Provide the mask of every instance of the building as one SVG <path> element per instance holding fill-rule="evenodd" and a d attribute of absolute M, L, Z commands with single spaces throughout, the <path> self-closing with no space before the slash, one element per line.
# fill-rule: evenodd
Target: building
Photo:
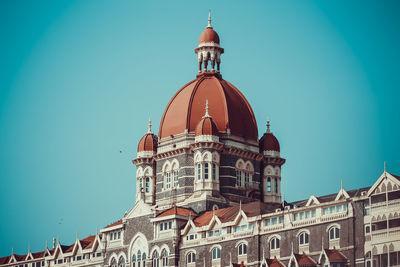
<path fill-rule="evenodd" d="M 250 105 L 240 91 L 233 85 L 223 79 L 220 72 L 221 56 L 224 52 L 218 34 L 212 29 L 210 16 L 208 25 L 201 35 L 196 49 L 199 71 L 195 79 L 182 87 L 170 100 L 161 119 L 158 137 L 152 132 L 150 121 L 148 131 L 139 142 L 137 157 L 132 161 L 136 168 L 136 204 L 119 221 L 107 226 L 95 235 L 82 239 L 76 238 L 75 243 L 66 246 L 55 240 L 51 249 L 46 246 L 44 251 L 33 253 L 29 250 L 25 255 L 13 254 L 0 258 L 0 266 L 27 267 L 108 266 L 112 267 L 177 266 L 261 266 L 265 267 L 346 266 L 400 266 L 400 177 L 387 172 L 385 167 L 384 172 L 371 187 L 347 191 L 343 187 L 335 194 L 318 197 L 313 195 L 308 199 L 287 204 L 281 195 L 281 170 L 286 160 L 280 156 L 280 143 L 271 131 L 269 121 L 265 133 L 259 140 L 257 123 Z"/>

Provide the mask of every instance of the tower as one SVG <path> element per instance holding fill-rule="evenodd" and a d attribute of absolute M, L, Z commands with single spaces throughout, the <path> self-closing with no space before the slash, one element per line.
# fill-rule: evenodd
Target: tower
<path fill-rule="evenodd" d="M 280 157 L 280 145 L 277 139 L 273 134 L 270 129 L 270 121 L 268 118 L 267 123 L 267 128 L 266 132 L 262 137 L 259 142 L 260 152 L 263 156 L 262 164 L 262 168 L 260 172 L 262 175 L 262 181 L 263 201 L 267 203 L 281 203 L 281 167 L 286 160 Z"/>

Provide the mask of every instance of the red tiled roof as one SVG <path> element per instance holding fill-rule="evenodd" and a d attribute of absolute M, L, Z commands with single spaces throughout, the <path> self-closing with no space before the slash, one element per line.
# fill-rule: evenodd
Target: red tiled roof
<path fill-rule="evenodd" d="M 224 208 L 213 211 L 208 211 L 204 213 L 195 219 L 194 222 L 196 226 L 201 226 L 208 225 L 212 218 L 214 213 L 218 217 L 221 222 L 233 221 L 236 217 L 239 212 L 240 207 L 239 205 L 231 207 Z M 242 209 L 246 215 L 246 216 L 250 217 L 257 216 L 263 213 L 264 208 L 263 203 L 257 201 L 250 203 L 246 204 L 242 204 Z"/>
<path fill-rule="evenodd" d="M 14 254 L 14 256 L 17 262 L 18 261 L 19 262 L 20 261 L 24 261 L 27 255 L 28 254 L 22 255 L 20 255 Z"/>
<path fill-rule="evenodd" d="M 269 267 L 285 267 L 276 257 L 275 255 L 274 259 L 266 259 L 267 262 Z"/>
<path fill-rule="evenodd" d="M 325 251 L 327 255 L 330 262 L 340 262 L 347 261 L 347 257 L 339 251 L 336 249 L 329 250 L 331 249 L 325 249 Z"/>
<path fill-rule="evenodd" d="M 317 263 L 310 257 L 303 252 L 303 254 L 301 256 L 297 254 L 295 255 L 299 266 L 317 266 Z M 296 256 L 300 256 L 299 258 Z"/>
<path fill-rule="evenodd" d="M 192 216 L 193 217 L 195 217 L 199 215 L 190 209 L 179 207 L 173 207 L 163 212 L 156 216 L 159 217 L 163 217 L 167 216 L 174 215 L 174 214 L 186 217 Z"/>
<path fill-rule="evenodd" d="M 45 254 L 45 251 L 42 251 L 38 252 L 32 253 L 33 258 L 35 259 L 39 258 L 43 258 Z"/>
<path fill-rule="evenodd" d="M 96 237 L 96 235 L 93 235 L 89 236 L 81 240 L 80 240 L 82 248 L 85 249 L 92 248 L 93 245 Z"/>
<path fill-rule="evenodd" d="M 7 257 L 1 257 L 0 260 L 0 265 L 7 264 L 9 262 L 10 256 L 5 256 Z"/>
<path fill-rule="evenodd" d="M 122 224 L 122 219 L 109 225 L 105 227 L 105 229 L 108 228 L 118 225 Z"/>

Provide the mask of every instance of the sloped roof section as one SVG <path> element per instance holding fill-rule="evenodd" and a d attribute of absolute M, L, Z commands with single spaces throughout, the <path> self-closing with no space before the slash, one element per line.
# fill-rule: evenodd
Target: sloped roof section
<path fill-rule="evenodd" d="M 186 217 L 193 216 L 191 217 L 195 217 L 199 215 L 192 210 L 187 208 L 179 207 L 174 207 L 169 209 L 165 211 L 164 211 L 155 217 L 163 217 L 167 216 L 174 215 L 174 214 Z"/>
<path fill-rule="evenodd" d="M 325 251 L 327 255 L 330 262 L 346 262 L 348 260 L 346 256 L 342 253 L 336 249 L 331 249 L 333 250 L 327 249 L 325 249 Z"/>

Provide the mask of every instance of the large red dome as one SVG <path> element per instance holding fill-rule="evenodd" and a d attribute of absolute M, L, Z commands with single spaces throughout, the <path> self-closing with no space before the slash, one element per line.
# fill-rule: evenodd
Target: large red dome
<path fill-rule="evenodd" d="M 220 40 L 218 35 L 211 27 L 207 27 L 201 34 L 199 38 L 199 44 L 206 43 L 213 43 L 220 44 Z"/>
<path fill-rule="evenodd" d="M 218 73 L 208 72 L 200 74 L 195 80 L 188 83 L 175 94 L 168 104 L 162 117 L 159 130 L 159 135 L 160 139 L 173 135 L 184 133 L 187 128 L 187 132 L 194 132 L 197 124 L 203 117 L 206 100 L 208 100 L 209 106 L 209 113 L 216 125 L 220 133 L 226 133 L 230 128 L 230 134 L 248 139 L 257 141 L 258 137 L 258 130 L 254 114 L 248 102 L 239 90 L 230 83 L 222 79 Z"/>

